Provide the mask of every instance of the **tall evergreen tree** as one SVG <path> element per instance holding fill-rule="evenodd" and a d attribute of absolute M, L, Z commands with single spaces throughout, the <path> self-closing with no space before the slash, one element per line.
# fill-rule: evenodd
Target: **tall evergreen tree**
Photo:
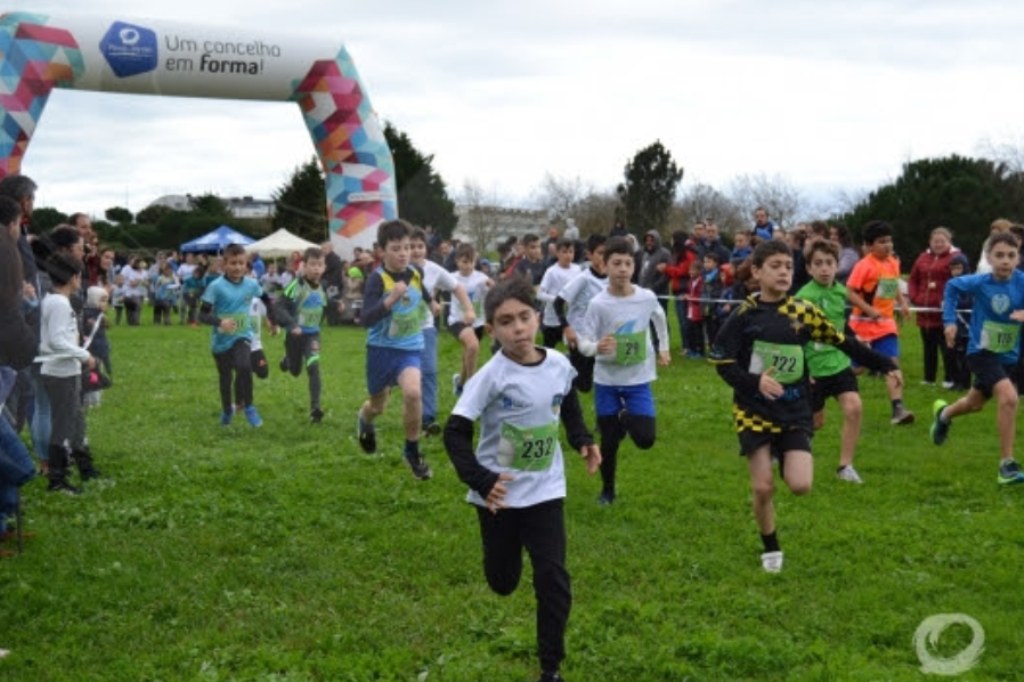
<path fill-rule="evenodd" d="M 386 123 L 384 133 L 393 156 L 395 166 L 399 216 L 417 225 L 424 226 L 430 225 L 443 236 L 450 237 L 457 223 L 454 203 L 448 194 L 444 181 L 432 167 L 433 155 L 425 155 L 417 150 L 407 134 Z"/>
<path fill-rule="evenodd" d="M 273 196 L 275 204 L 275 223 L 301 237 L 316 243 L 323 241 L 327 236 L 327 203 L 324 177 L 319 160 L 313 156 L 308 162 L 295 169 L 289 181 L 275 192 Z"/>
<path fill-rule="evenodd" d="M 904 164 L 901 176 L 894 181 L 875 190 L 850 212 L 841 217 L 856 235 L 865 223 L 874 219 L 886 219 L 893 227 L 895 252 L 901 256 L 905 268 L 909 268 L 917 254 L 927 247 L 930 230 L 938 226 L 946 226 L 954 232 L 954 243 L 968 254 L 973 263 L 977 258 L 992 221 L 999 217 L 1017 220 L 1024 218 L 1024 174 L 1012 171 L 1004 164 L 988 160 L 952 155 L 944 158 L 924 159 Z"/>
<path fill-rule="evenodd" d="M 616 192 L 624 208 L 626 226 L 633 233 L 639 236 L 652 229 L 660 231 L 668 219 L 675 197 L 677 187 L 683 176 L 683 169 L 675 164 L 670 153 L 660 142 L 656 142 L 637 152 L 624 169 L 625 182 L 617 186 Z"/>

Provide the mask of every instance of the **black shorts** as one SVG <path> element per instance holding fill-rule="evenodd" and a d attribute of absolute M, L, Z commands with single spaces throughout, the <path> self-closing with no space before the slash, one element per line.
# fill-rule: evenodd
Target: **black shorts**
<path fill-rule="evenodd" d="M 1006 364 L 1002 363 L 1000 355 L 983 350 L 977 353 L 966 356 L 967 365 L 974 377 L 973 387 L 978 390 L 987 398 L 992 398 L 993 388 L 1001 379 L 1013 379 L 1016 366 L 1014 363 Z"/>
<path fill-rule="evenodd" d="M 814 377 L 814 381 L 810 387 L 810 396 L 812 411 L 819 412 L 824 408 L 826 400 L 831 397 L 836 397 L 843 393 L 851 392 L 858 393 L 858 381 L 852 370 L 849 367 L 835 374 L 823 377 Z"/>
<path fill-rule="evenodd" d="M 453 334 L 456 339 L 458 339 L 462 332 L 468 326 L 463 322 L 456 322 L 448 325 L 448 330 Z M 484 325 L 473 327 L 473 330 L 478 340 L 482 340 L 484 332 Z"/>
<path fill-rule="evenodd" d="M 741 456 L 747 456 L 767 444 L 771 446 L 771 456 L 783 463 L 785 452 L 796 450 L 811 452 L 812 433 L 803 428 L 797 427 L 785 429 L 780 433 L 774 433 L 762 431 L 745 430 L 738 432 Z"/>

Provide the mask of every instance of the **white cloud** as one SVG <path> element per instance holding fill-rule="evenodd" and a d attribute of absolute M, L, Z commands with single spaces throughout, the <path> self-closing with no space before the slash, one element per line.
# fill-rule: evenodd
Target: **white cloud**
<path fill-rule="evenodd" d="M 781 173 L 799 187 L 869 189 L 896 176 L 903 161 L 924 156 L 975 152 L 979 139 L 1020 134 L 1016 114 L 1024 102 L 1013 86 L 1024 62 L 1015 40 L 1024 26 L 1024 9 L 998 2 L 817 2 L 687 1 L 497 2 L 275 3 L 180 1 L 172 4 L 103 0 L 88 5 L 99 16 L 153 17 L 246 28 L 273 35 L 298 34 L 346 44 L 363 77 L 375 109 L 429 154 L 453 193 L 471 178 L 507 197 L 524 199 L 548 172 L 609 188 L 620 180 L 624 164 L 640 148 L 660 138 L 686 170 L 685 183 L 697 178 L 724 188 L 738 173 Z M 135 211 L 160 194 L 209 191 L 266 196 L 314 152 L 295 105 L 101 95 L 55 92 L 25 158 L 25 171 L 39 181 L 41 203 L 96 212 L 127 201 Z M 80 10 L 69 0 L 51 0 L 35 11 L 57 15 Z"/>

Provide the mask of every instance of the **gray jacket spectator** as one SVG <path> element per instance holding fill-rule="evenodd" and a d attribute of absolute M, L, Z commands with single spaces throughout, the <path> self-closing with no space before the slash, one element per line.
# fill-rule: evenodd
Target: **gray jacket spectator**
<path fill-rule="evenodd" d="M 640 274 L 638 280 L 639 285 L 649 289 L 660 296 L 668 293 L 669 278 L 664 272 L 658 270 L 657 265 L 661 263 L 668 264 L 672 262 L 671 252 L 662 245 L 660 236 L 656 230 L 650 230 L 645 234 L 639 269 Z"/>

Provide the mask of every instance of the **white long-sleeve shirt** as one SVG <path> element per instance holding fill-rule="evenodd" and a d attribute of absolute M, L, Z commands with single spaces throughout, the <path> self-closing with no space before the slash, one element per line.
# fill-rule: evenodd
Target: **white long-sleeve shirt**
<path fill-rule="evenodd" d="M 67 295 L 52 293 L 44 298 L 41 305 L 41 321 L 39 354 L 36 359 L 41 362 L 41 374 L 56 377 L 72 377 L 81 373 L 83 363 L 90 357 L 90 353 L 79 345 L 79 330 L 76 317 Z"/>

